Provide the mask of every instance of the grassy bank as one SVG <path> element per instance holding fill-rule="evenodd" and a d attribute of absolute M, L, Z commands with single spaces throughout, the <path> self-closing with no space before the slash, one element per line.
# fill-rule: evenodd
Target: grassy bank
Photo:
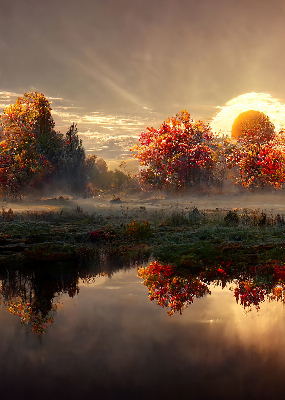
<path fill-rule="evenodd" d="M 88 213 L 78 207 L 70 211 L 34 211 L 16 213 L 11 210 L 2 210 L 0 228 L 0 262 L 14 263 L 47 261 L 64 262 L 76 262 L 81 259 L 96 256 L 98 250 L 126 259 L 139 260 L 152 256 L 161 261 L 188 268 L 224 261 L 232 260 L 241 267 L 249 263 L 256 265 L 269 260 L 283 260 L 285 244 L 285 223 L 282 215 L 266 214 L 258 210 L 240 209 L 231 210 L 219 209 L 199 210 L 195 207 L 184 210 L 157 210 L 148 212 L 141 206 L 134 221 L 132 213 L 118 212 L 113 218 L 106 214 Z"/>

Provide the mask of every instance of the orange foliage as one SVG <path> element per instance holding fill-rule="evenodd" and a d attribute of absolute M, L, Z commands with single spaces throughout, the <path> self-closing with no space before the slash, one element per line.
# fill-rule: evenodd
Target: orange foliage
<path fill-rule="evenodd" d="M 0 146 L 0 183 L 2 190 L 10 193 L 14 193 L 21 190 L 27 185 L 33 185 L 42 180 L 54 170 L 54 161 L 53 159 L 56 149 L 61 142 L 61 137 L 53 130 L 54 124 L 51 114 L 51 109 L 50 104 L 43 94 L 36 93 L 27 93 L 17 99 L 14 105 L 10 105 L 4 109 L 0 119 L 3 139 Z"/>
<path fill-rule="evenodd" d="M 245 139 L 246 141 L 250 141 L 254 143 L 265 143 L 274 138 L 274 125 L 270 121 L 268 117 L 264 113 L 257 111 L 252 110 L 248 110 L 240 114 L 235 120 L 232 127 L 231 136 L 232 139 L 235 140 Z"/>
<path fill-rule="evenodd" d="M 200 121 L 195 122 L 187 111 L 184 110 L 175 117 L 169 118 L 157 129 L 152 127 L 141 133 L 138 144 L 131 149 L 135 158 L 139 160 L 142 167 L 141 172 L 141 178 L 142 182 L 158 188 L 174 186 L 175 187 L 183 187 L 211 181 L 212 177 L 212 170 L 215 164 L 212 146 L 214 139 L 209 126 Z"/>

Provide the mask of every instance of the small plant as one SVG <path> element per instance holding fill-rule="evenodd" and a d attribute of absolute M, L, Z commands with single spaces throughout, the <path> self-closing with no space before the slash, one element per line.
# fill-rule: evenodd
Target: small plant
<path fill-rule="evenodd" d="M 171 226 L 175 226 L 175 227 L 183 225 L 188 225 L 189 223 L 189 221 L 183 212 L 179 213 L 180 212 L 173 212 L 170 217 L 166 219 L 165 224 L 166 225 Z"/>
<path fill-rule="evenodd" d="M 95 243 L 100 241 L 105 240 L 109 238 L 109 235 L 103 231 L 101 230 L 95 230 L 87 233 L 91 241 Z"/>
<path fill-rule="evenodd" d="M 235 210 L 233 211 L 230 210 L 226 215 L 225 214 L 224 220 L 227 226 L 237 226 L 239 223 L 239 216 Z"/>
<path fill-rule="evenodd" d="M 136 239 L 143 239 L 151 237 L 153 233 L 153 231 L 149 222 L 147 221 L 139 222 L 135 220 L 134 220 L 126 226 L 126 234 Z"/>
<path fill-rule="evenodd" d="M 193 207 L 193 209 L 189 212 L 188 217 L 190 223 L 193 224 L 200 224 L 204 217 L 204 215 L 203 213 L 199 211 L 197 207 Z"/>

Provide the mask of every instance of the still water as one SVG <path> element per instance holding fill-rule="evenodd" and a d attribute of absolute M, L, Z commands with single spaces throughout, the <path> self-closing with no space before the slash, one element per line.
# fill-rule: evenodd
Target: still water
<path fill-rule="evenodd" d="M 52 268 L 28 268 L 20 272 L 6 270 L 1 272 L 0 341 L 0 359 L 1 399 L 97 399 L 101 400 L 134 399 L 274 399 L 282 395 L 285 388 L 285 313 L 282 301 L 263 301 L 258 311 L 253 307 L 244 308 L 236 299 L 230 283 L 223 287 L 212 283 L 208 285 L 211 294 L 206 293 L 202 298 L 197 298 L 182 312 L 169 316 L 164 308 L 148 298 L 148 289 L 137 275 L 137 266 L 109 266 L 68 270 Z"/>

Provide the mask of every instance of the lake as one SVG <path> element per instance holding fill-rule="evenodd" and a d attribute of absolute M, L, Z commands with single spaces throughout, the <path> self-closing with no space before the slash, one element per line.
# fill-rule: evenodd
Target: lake
<path fill-rule="evenodd" d="M 207 290 L 201 298 L 194 298 L 192 303 L 181 313 L 168 314 L 167 310 L 148 298 L 148 289 L 138 275 L 137 265 L 123 264 L 108 260 L 102 260 L 89 265 L 66 267 L 61 265 L 29 266 L 20 271 L 15 269 L 1 271 L 0 344 L 1 399 L 39 399 L 149 399 L 273 399 L 279 397 L 285 388 L 285 316 L 283 300 L 268 296 L 256 306 L 255 302 L 245 307 L 235 296 L 236 281 L 223 283 L 217 279 L 207 283 Z"/>

